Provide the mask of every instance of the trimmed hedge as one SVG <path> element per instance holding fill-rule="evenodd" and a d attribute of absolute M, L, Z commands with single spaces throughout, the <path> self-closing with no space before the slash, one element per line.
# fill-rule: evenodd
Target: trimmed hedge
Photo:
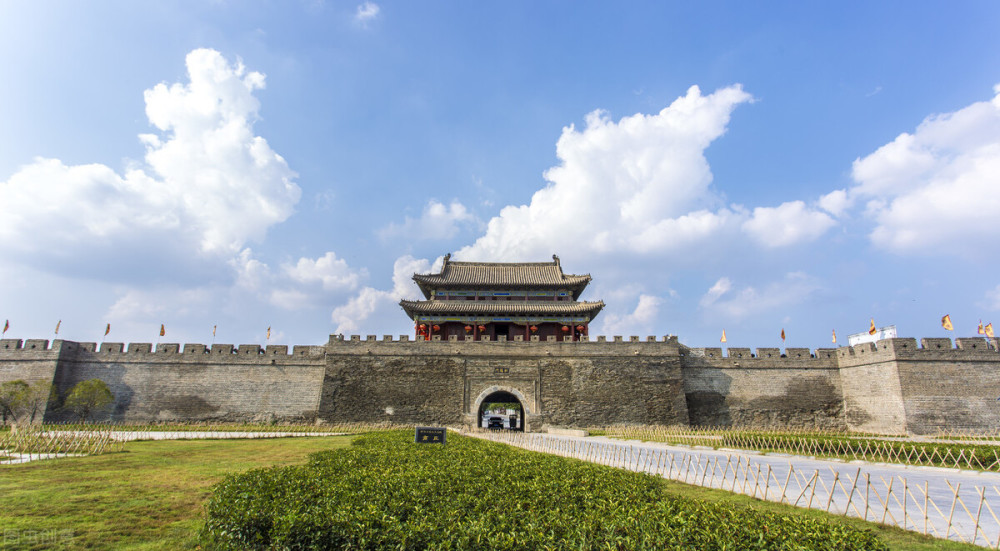
<path fill-rule="evenodd" d="M 797 515 L 785 516 L 729 505 L 672 497 L 664 492 L 662 479 L 449 434 L 448 445 L 412 444 L 410 433 L 394 432 L 360 436 L 351 448 L 313 454 L 308 465 L 254 470 L 230 476 L 216 486 L 209 502 L 203 537 L 207 546 L 225 549 L 776 549 L 888 549 L 874 534 Z"/>

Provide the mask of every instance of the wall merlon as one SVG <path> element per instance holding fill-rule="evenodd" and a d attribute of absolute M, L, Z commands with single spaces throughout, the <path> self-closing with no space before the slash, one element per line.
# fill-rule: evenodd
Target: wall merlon
<path fill-rule="evenodd" d="M 105 354 L 121 354 L 124 350 L 124 343 L 102 342 L 100 346 L 99 352 Z"/>
<path fill-rule="evenodd" d="M 24 342 L 24 350 L 47 350 L 49 346 L 49 341 L 45 339 L 29 339 Z"/>
<path fill-rule="evenodd" d="M 957 338 L 955 342 L 958 349 L 967 350 L 977 350 L 975 351 L 991 350 L 995 351 L 997 347 L 991 345 L 988 339 L 984 337 L 977 337 L 975 338 Z"/>
<path fill-rule="evenodd" d="M 22 348 L 23 343 L 21 339 L 2 339 L 0 342 L 0 349 L 7 350 L 17 350 Z"/>
<path fill-rule="evenodd" d="M 952 349 L 952 342 L 950 338 L 923 338 L 920 340 L 921 344 L 921 348 L 930 350 L 931 349 Z"/>
<path fill-rule="evenodd" d="M 183 347 L 183 353 L 186 355 L 201 355 L 209 353 L 208 347 L 204 344 L 196 343 L 185 343 Z"/>
<path fill-rule="evenodd" d="M 180 343 L 157 343 L 155 353 L 158 354 L 180 354 Z"/>
<path fill-rule="evenodd" d="M 732 359 L 749 359 L 754 358 L 750 348 L 735 348 L 731 347 L 727 349 L 727 358 Z"/>
<path fill-rule="evenodd" d="M 235 349 L 234 345 L 230 344 L 212 344 L 211 349 L 211 354 L 216 355 L 231 355 L 235 353 Z"/>
<path fill-rule="evenodd" d="M 129 343 L 128 348 L 128 354 L 150 354 L 152 351 L 152 343 Z"/>
<path fill-rule="evenodd" d="M 269 356 L 276 355 L 281 355 L 288 356 L 288 345 L 267 345 L 266 347 L 265 354 Z"/>
<path fill-rule="evenodd" d="M 238 354 L 242 356 L 249 356 L 247 355 L 255 356 L 261 354 L 261 346 L 258 344 L 242 344 L 238 346 Z"/>
<path fill-rule="evenodd" d="M 760 359 L 769 358 L 781 358 L 781 353 L 780 348 L 756 348 L 756 357 Z"/>
<path fill-rule="evenodd" d="M 325 352 L 325 347 L 321 346 L 303 345 L 295 345 L 293 348 L 293 356 L 322 356 Z"/>

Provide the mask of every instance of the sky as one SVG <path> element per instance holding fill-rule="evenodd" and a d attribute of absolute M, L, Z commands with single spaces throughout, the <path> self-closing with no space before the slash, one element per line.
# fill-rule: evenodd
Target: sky
<path fill-rule="evenodd" d="M 420 296 L 411 274 L 437 271 L 444 253 L 463 261 L 548 261 L 557 253 L 565 272 L 594 277 L 583 298 L 608 304 L 591 326 L 591 335 L 677 335 L 686 346 L 828 347 L 870 327 L 895 325 L 900 337 L 972 337 L 980 323 L 1000 322 L 1000 50 L 995 46 L 1000 7 L 996 2 L 594 2 L 230 2 L 73 2 L 0 0 L 0 318 L 10 321 L 6 338 L 58 338 L 82 341 L 322 345 L 330 334 L 413 334 L 413 327 L 397 302 Z M 940 326 L 947 313 L 955 331 Z"/>

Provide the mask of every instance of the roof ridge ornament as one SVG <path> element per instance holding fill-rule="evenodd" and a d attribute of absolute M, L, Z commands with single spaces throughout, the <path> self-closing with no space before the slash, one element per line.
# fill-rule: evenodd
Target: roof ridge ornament
<path fill-rule="evenodd" d="M 554 262 L 556 266 L 561 268 L 560 260 L 558 256 L 559 255 L 553 254 L 552 257 Z"/>

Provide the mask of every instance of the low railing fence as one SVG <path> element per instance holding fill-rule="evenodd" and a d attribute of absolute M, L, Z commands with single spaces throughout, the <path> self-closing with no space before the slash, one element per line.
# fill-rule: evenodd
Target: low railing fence
<path fill-rule="evenodd" d="M 1000 447 L 995 444 L 977 444 L 958 441 L 944 442 L 923 442 L 864 435 L 853 435 L 838 432 L 822 433 L 812 432 L 799 435 L 785 432 L 745 431 L 730 429 L 720 431 L 691 429 L 679 427 L 608 427 L 600 432 L 610 437 L 631 440 L 655 441 L 671 444 L 698 445 L 716 448 L 731 448 L 822 457 L 835 457 L 850 460 L 855 460 L 1000 472 Z"/>
<path fill-rule="evenodd" d="M 678 450 L 654 445 L 641 445 L 603 440 L 584 440 L 536 434 L 473 431 L 466 435 L 527 449 L 645 473 L 684 483 L 733 492 L 768 501 L 821 510 L 834 514 L 854 517 L 934 536 L 997 549 L 1000 545 L 1000 487 L 993 485 L 954 484 L 939 474 L 903 476 L 848 464 L 819 468 L 796 466 L 786 458 L 770 456 L 750 456 L 724 451 Z"/>

